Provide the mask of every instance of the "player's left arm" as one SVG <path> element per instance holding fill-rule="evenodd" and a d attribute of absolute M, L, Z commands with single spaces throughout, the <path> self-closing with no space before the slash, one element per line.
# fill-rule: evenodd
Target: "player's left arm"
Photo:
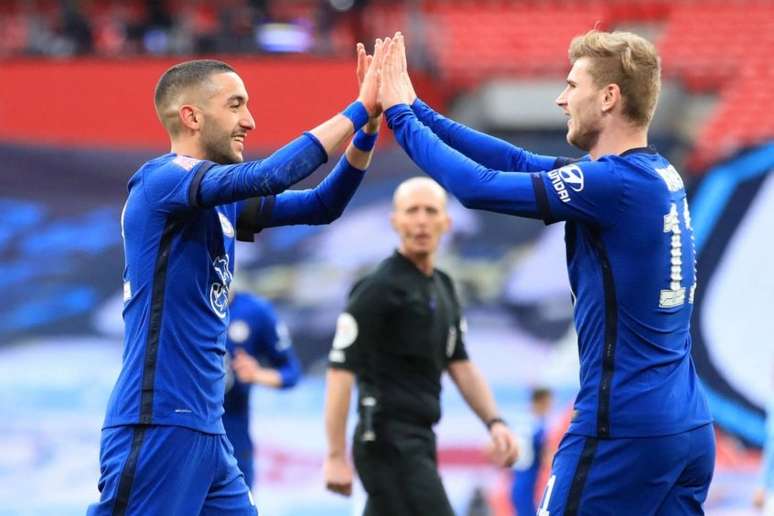
<path fill-rule="evenodd" d="M 293 191 L 286 191 L 276 196 L 250 199 L 240 203 L 237 225 L 242 240 L 252 240 L 252 235 L 267 227 L 273 227 L 297 224 L 317 225 L 330 223 L 340 217 L 361 183 L 371 159 L 378 132 L 381 116 L 371 120 L 353 139 L 346 151 L 330 174 L 316 188 Z"/>
<path fill-rule="evenodd" d="M 232 366 L 239 380 L 245 383 L 252 383 L 274 388 L 289 388 L 295 385 L 301 377 L 301 368 L 300 363 L 293 351 L 288 331 L 284 325 L 278 321 L 276 315 L 269 305 L 264 305 L 260 310 L 256 310 L 251 321 L 252 332 L 255 336 L 253 349 L 249 352 L 240 347 L 236 348 L 232 362 Z M 264 360 L 268 365 L 261 364 L 260 360 Z"/>
<path fill-rule="evenodd" d="M 301 378 L 302 372 L 301 364 L 294 350 L 290 335 L 286 325 L 280 321 L 274 320 L 274 325 L 267 342 L 267 353 L 271 364 L 279 374 L 281 379 L 280 388 L 289 388 L 295 386 Z"/>

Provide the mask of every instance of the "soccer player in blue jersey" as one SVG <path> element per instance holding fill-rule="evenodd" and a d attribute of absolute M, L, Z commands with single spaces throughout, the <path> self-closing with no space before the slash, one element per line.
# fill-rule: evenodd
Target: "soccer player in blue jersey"
<path fill-rule="evenodd" d="M 170 138 L 172 151 L 147 162 L 129 180 L 129 194 L 120 219 L 125 253 L 123 317 L 125 325 L 123 367 L 108 403 L 101 444 L 100 503 L 91 506 L 88 514 L 177 515 L 253 515 L 257 512 L 245 480 L 236 463 L 222 423 L 225 372 L 224 363 L 229 289 L 234 267 L 235 238 L 248 239 L 261 228 L 289 224 L 321 224 L 335 219 L 350 199 L 370 160 L 379 116 L 377 70 L 382 54 L 381 40 L 377 42 L 373 58 L 358 46 L 359 98 L 346 109 L 261 161 L 242 162 L 245 137 L 256 125 L 247 107 L 248 95 L 240 76 L 226 63 L 208 60 L 190 61 L 173 66 L 163 74 L 156 87 L 154 106 Z M 313 190 L 281 192 L 317 169 L 337 146 L 356 131 L 355 137 L 330 175 Z"/>
<path fill-rule="evenodd" d="M 513 468 L 514 472 L 511 490 L 511 500 L 517 516 L 534 516 L 536 512 L 535 500 L 537 480 L 544 462 L 547 462 L 547 436 L 546 417 L 552 405 L 552 395 L 550 390 L 543 388 L 537 388 L 532 391 L 531 398 L 531 416 L 530 433 L 525 436 L 525 442 L 520 447 L 521 452 L 518 460 Z"/>
<path fill-rule="evenodd" d="M 226 434 L 233 447 L 239 469 L 244 475 L 248 487 L 253 488 L 255 475 L 253 462 L 254 448 L 250 435 L 249 414 L 250 394 L 252 385 L 260 385 L 272 388 L 285 389 L 295 386 L 301 375 L 301 365 L 293 349 L 287 327 L 279 321 L 271 304 L 265 299 L 247 292 L 235 292 L 231 289 L 232 295 L 229 305 L 230 321 L 227 334 L 226 355 L 229 364 L 226 368 L 225 392 L 223 422 Z"/>
<path fill-rule="evenodd" d="M 569 116 L 567 141 L 588 153 L 578 160 L 536 155 L 458 124 L 439 115 L 417 99 L 407 75 L 403 39 L 399 33 L 390 44 L 382 70 L 381 103 L 396 139 L 414 162 L 456 196 L 467 207 L 541 219 L 548 223 L 565 220 L 568 269 L 573 296 L 580 360 L 580 387 L 573 420 L 557 451 L 538 515 L 650 515 L 701 514 L 714 468 L 715 444 L 710 414 L 691 357 L 690 321 L 696 285 L 694 247 L 690 216 L 683 183 L 675 167 L 648 145 L 647 134 L 660 89 L 660 63 L 653 44 L 632 33 L 591 31 L 572 40 L 569 51 L 571 65 L 566 87 L 555 103 Z"/>

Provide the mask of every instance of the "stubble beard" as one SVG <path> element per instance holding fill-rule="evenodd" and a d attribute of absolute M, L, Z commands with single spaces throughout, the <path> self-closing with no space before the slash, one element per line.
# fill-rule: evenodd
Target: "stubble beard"
<path fill-rule="evenodd" d="M 233 164 L 243 162 L 243 158 L 234 152 L 231 146 L 232 141 L 231 134 L 224 133 L 212 134 L 206 131 L 202 133 L 202 145 L 206 159 L 215 163 L 222 164 Z"/>

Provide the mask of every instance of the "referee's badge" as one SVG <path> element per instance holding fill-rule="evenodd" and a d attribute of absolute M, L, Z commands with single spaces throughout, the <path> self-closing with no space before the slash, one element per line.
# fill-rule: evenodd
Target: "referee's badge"
<path fill-rule="evenodd" d="M 338 318 L 336 326 L 336 332 L 333 341 L 332 348 L 329 354 L 329 361 L 337 363 L 344 363 L 346 358 L 343 350 L 353 344 L 357 338 L 358 332 L 358 327 L 357 322 L 353 316 L 346 312 L 342 312 Z"/>
<path fill-rule="evenodd" d="M 346 312 L 340 314 L 337 320 L 336 331 L 333 343 L 333 348 L 341 350 L 351 346 L 357 338 L 358 334 L 358 327 L 356 319 L 350 314 Z"/>

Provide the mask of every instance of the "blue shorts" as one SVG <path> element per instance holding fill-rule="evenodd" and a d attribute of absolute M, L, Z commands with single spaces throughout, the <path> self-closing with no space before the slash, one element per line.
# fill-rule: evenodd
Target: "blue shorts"
<path fill-rule="evenodd" d="M 602 439 L 570 434 L 564 435 L 552 465 L 552 469 L 537 516 L 618 516 L 622 515 L 663 516 L 704 515 L 702 505 L 705 500 L 713 474 L 715 461 L 715 443 L 713 427 L 709 424 L 684 433 L 648 438 Z"/>
<path fill-rule="evenodd" d="M 89 507 L 87 516 L 110 515 L 174 516 L 211 515 L 255 516 L 257 511 L 242 474 L 238 468 L 231 445 L 225 435 L 209 434 L 186 428 L 173 426 L 121 426 L 103 429 L 100 454 L 101 476 L 99 483 L 100 502 Z"/>
<path fill-rule="evenodd" d="M 524 471 L 514 471 L 511 492 L 511 501 L 517 516 L 534 516 L 536 513 L 535 494 L 538 472 L 534 468 Z"/>

